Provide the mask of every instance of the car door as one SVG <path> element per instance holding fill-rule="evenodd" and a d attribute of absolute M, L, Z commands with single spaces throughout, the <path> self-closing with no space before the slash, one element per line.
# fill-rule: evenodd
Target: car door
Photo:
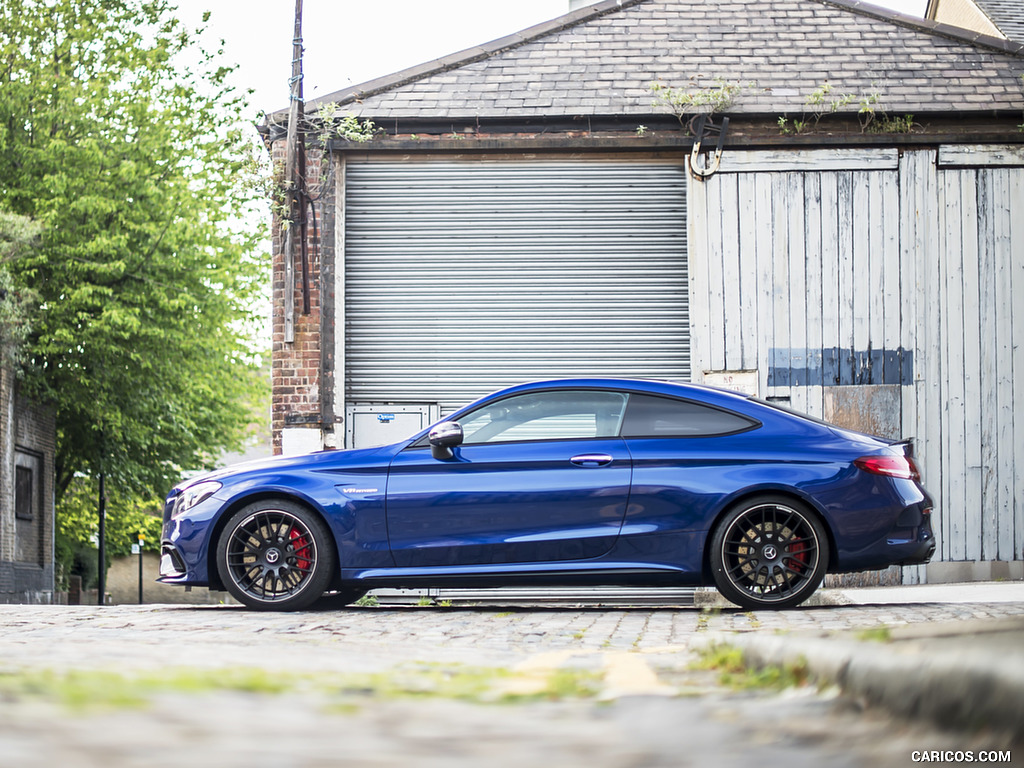
<path fill-rule="evenodd" d="M 630 490 L 631 462 L 624 440 L 617 436 L 625 406 L 625 394 L 602 390 L 549 390 L 529 392 L 486 404 L 460 420 L 465 439 L 449 459 L 434 459 L 428 446 L 416 444 L 397 454 L 390 467 L 387 490 L 388 539 L 398 567 L 479 565 L 561 561 L 599 557 L 612 547 L 622 526 Z"/>
<path fill-rule="evenodd" d="M 625 532 L 635 531 L 644 536 L 669 534 L 681 531 L 707 530 L 722 495 L 744 485 L 747 472 L 758 467 L 765 447 L 757 442 L 758 421 L 732 411 L 682 399 L 635 393 L 630 398 L 621 429 L 633 462 L 633 481 Z"/>

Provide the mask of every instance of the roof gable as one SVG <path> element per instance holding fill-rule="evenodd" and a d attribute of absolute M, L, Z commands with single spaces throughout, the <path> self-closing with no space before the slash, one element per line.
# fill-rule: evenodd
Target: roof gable
<path fill-rule="evenodd" d="M 861 97 L 877 91 L 880 107 L 890 112 L 989 113 L 1022 109 L 1024 98 L 1020 76 L 1024 69 L 1024 46 L 978 35 L 970 40 L 964 30 L 890 13 L 858 0 L 608 0 L 511 36 L 318 99 L 344 105 L 344 111 L 379 120 L 395 118 L 530 117 L 651 114 L 662 110 L 652 107 L 651 82 L 685 88 L 707 88 L 722 80 L 742 87 L 729 113 L 768 114 L 805 110 L 807 95 L 827 82 L 835 92 Z M 856 102 L 843 110 L 857 112 Z"/>
<path fill-rule="evenodd" d="M 1024 4 L 1019 0 L 975 0 L 976 4 L 980 9 L 1005 36 L 1012 40 L 1019 42 L 1024 42 Z"/>

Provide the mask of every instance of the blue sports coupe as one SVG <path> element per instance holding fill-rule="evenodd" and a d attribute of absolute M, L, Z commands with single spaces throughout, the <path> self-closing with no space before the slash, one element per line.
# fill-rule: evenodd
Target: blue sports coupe
<path fill-rule="evenodd" d="M 633 380 L 584 379 L 528 383 L 498 392 L 458 410 L 441 423 L 398 443 L 373 449 L 329 451 L 252 463 L 190 479 L 169 493 L 163 517 L 161 582 L 224 589 L 253 609 L 301 610 L 326 597 L 336 604 L 352 602 L 373 588 L 611 585 L 714 585 L 727 599 L 745 608 L 788 608 L 807 600 L 829 572 L 848 572 L 927 562 L 936 548 L 931 523 L 932 502 L 920 483 L 910 444 L 855 433 L 734 392 L 688 384 Z"/>

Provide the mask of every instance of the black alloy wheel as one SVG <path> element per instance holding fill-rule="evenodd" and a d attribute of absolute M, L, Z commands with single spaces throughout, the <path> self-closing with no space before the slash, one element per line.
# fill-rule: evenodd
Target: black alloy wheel
<path fill-rule="evenodd" d="M 249 505 L 238 512 L 229 520 L 218 543 L 216 552 L 218 572 L 224 585 L 233 596 L 248 607 L 260 610 L 300 610 L 308 607 L 318 600 L 327 588 L 336 569 L 336 556 L 331 538 L 323 521 L 305 507 L 286 500 L 263 500 Z"/>
<path fill-rule="evenodd" d="M 813 594 L 823 580 L 828 564 L 828 542 L 824 528 L 816 516 L 796 501 L 782 497 L 762 497 L 746 501 L 734 508 L 721 520 L 712 537 L 710 559 L 713 576 L 718 590 L 731 602 L 748 609 L 784 609 L 800 604 Z"/>

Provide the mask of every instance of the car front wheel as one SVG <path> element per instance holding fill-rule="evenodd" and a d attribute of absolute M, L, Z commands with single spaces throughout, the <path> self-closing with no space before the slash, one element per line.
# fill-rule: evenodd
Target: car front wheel
<path fill-rule="evenodd" d="M 710 563 L 717 589 L 731 602 L 748 609 L 781 609 L 793 607 L 803 602 L 814 593 L 822 581 L 828 566 L 828 542 L 824 528 L 816 516 L 796 501 L 782 497 L 762 497 L 744 502 L 730 510 L 715 529 L 711 540 Z"/>
<path fill-rule="evenodd" d="M 336 557 L 331 538 L 323 521 L 307 508 L 286 500 L 263 500 L 246 506 L 230 518 L 217 544 L 216 556 L 218 572 L 227 590 L 244 605 L 259 610 L 293 611 L 305 609 L 318 600 L 327 588 L 335 571 Z"/>

